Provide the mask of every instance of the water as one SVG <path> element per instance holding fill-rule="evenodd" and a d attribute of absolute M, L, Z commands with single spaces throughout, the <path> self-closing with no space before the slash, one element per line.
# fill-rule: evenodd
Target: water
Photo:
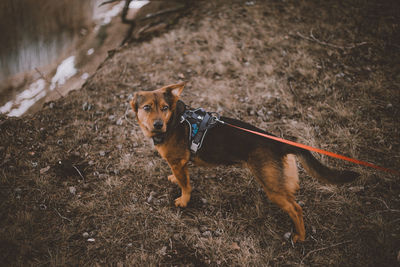
<path fill-rule="evenodd" d="M 2 39 L 0 43 L 0 82 L 12 75 L 38 67 L 42 67 L 50 63 L 57 58 L 61 51 L 65 50 L 72 42 L 77 34 L 82 30 L 89 27 L 92 19 L 95 5 L 98 1 L 94 0 L 88 0 L 84 1 L 78 0 L 0 0 L 0 31 L 2 34 Z"/>
<path fill-rule="evenodd" d="M 10 116 L 20 116 L 38 101 L 46 96 L 46 94 L 65 84 L 71 77 L 79 75 L 80 80 L 86 80 L 90 75 L 86 72 L 79 72 L 76 66 L 76 58 L 74 54 L 78 54 L 78 51 L 69 51 L 81 37 L 97 31 L 103 26 L 111 22 L 111 19 L 120 13 L 124 5 L 124 1 L 99 7 L 104 0 L 0 0 L 0 31 L 2 35 L 0 46 L 0 113 L 5 113 Z M 132 1 L 130 7 L 136 9 L 148 3 L 148 1 Z M 94 48 L 89 48 L 86 53 L 89 57 L 95 52 Z M 47 69 L 45 75 L 48 79 L 42 76 L 42 69 Z M 55 66 L 51 66 L 56 62 L 60 62 Z"/>

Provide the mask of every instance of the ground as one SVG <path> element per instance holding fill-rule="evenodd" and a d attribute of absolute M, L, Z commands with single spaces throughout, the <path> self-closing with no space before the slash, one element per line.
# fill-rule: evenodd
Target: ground
<path fill-rule="evenodd" d="M 300 171 L 301 187 L 296 197 L 304 210 L 307 235 L 304 243 L 291 244 L 289 236 L 294 230 L 290 218 L 268 200 L 253 177 L 245 169 L 218 167 L 210 169 L 191 166 L 190 171 L 194 188 L 192 199 L 187 208 L 176 208 L 172 202 L 180 193 L 177 187 L 166 180 L 171 171 L 141 132 L 127 103 L 135 91 L 152 89 L 182 80 L 189 81 L 181 99 L 193 107 L 203 107 L 223 115 L 242 119 L 282 137 L 399 170 L 400 132 L 400 78 L 399 3 L 395 1 L 347 1 L 340 4 L 336 1 L 200 1 L 184 12 L 178 22 L 158 34 L 113 51 L 81 88 L 60 99 L 45 104 L 41 111 L 18 118 L 0 117 L 1 200 L 0 233 L 0 262 L 9 265 L 119 265 L 242 265 L 395 266 L 399 264 L 400 238 L 400 193 L 399 176 L 317 155 L 324 163 L 337 168 L 356 170 L 362 177 L 352 184 L 337 186 L 323 184 Z"/>

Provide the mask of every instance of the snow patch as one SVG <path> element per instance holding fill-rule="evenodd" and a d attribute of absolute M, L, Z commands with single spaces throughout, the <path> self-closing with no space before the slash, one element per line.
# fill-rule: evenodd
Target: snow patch
<path fill-rule="evenodd" d="M 103 12 L 99 12 L 94 15 L 94 19 L 99 21 L 101 25 L 105 25 L 110 23 L 112 18 L 118 15 L 122 10 L 125 4 L 125 1 L 122 1 L 118 4 L 114 5 L 112 9 Z"/>
<path fill-rule="evenodd" d="M 3 113 L 10 112 L 6 115 L 10 116 L 14 116 L 18 117 L 25 113 L 32 105 L 42 98 L 46 96 L 45 86 L 46 86 L 45 80 L 39 79 L 30 85 L 28 89 L 17 95 L 15 102 L 11 101 L 7 102 L 4 106 L 0 108 L 0 112 Z M 12 109 L 13 106 L 17 106 L 16 108 Z"/>
<path fill-rule="evenodd" d="M 40 79 L 32 83 L 28 89 L 17 95 L 16 100 L 17 103 L 20 102 L 25 99 L 29 99 L 34 97 L 39 94 L 39 93 L 45 89 L 45 81 L 42 79 Z"/>
<path fill-rule="evenodd" d="M 4 105 L 1 107 L 0 108 L 0 113 L 6 113 L 10 111 L 12 107 L 13 103 L 13 101 L 10 101 L 8 102 Z"/>
<path fill-rule="evenodd" d="M 92 48 L 91 48 L 87 51 L 87 55 L 92 55 L 94 53 L 94 49 Z"/>
<path fill-rule="evenodd" d="M 86 72 L 81 75 L 81 79 L 86 80 L 88 77 L 89 79 L 89 74 Z"/>
<path fill-rule="evenodd" d="M 58 85 L 64 85 L 66 81 L 77 73 L 77 69 L 76 69 L 74 64 L 75 58 L 75 56 L 70 56 L 61 63 L 57 68 L 56 74 L 53 76 L 50 87 L 50 90 L 54 90 Z"/>
<path fill-rule="evenodd" d="M 138 0 L 130 2 L 129 7 L 131 9 L 139 9 L 145 5 L 146 5 L 151 1 L 143 0 Z"/>

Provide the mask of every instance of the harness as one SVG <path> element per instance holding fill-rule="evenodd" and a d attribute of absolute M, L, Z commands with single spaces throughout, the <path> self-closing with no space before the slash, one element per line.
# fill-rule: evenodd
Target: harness
<path fill-rule="evenodd" d="M 189 137 L 190 149 L 193 154 L 196 154 L 201 147 L 204 139 L 208 130 L 214 127 L 219 120 L 219 115 L 216 113 L 207 112 L 202 108 L 198 108 L 196 109 L 186 109 L 181 117 L 180 123 L 187 122 L 189 126 Z"/>

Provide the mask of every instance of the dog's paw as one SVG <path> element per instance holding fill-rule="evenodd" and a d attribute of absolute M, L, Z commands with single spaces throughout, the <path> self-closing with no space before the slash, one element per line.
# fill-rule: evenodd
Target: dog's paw
<path fill-rule="evenodd" d="M 177 183 L 178 182 L 175 176 L 176 175 L 171 174 L 173 175 L 169 175 L 168 177 L 168 181 L 172 182 L 173 183 Z"/>
<path fill-rule="evenodd" d="M 182 208 L 186 207 L 189 200 L 185 198 L 182 196 L 176 199 L 175 200 L 175 206 L 178 207 L 182 207 Z"/>
<path fill-rule="evenodd" d="M 299 242 L 303 242 L 305 240 L 305 236 L 301 236 L 297 234 L 296 233 L 293 237 L 293 243 Z"/>

